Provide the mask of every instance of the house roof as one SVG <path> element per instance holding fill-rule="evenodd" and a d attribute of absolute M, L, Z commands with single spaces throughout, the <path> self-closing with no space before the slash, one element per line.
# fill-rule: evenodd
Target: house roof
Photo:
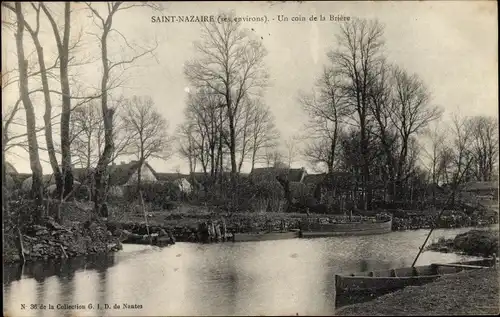
<path fill-rule="evenodd" d="M 184 177 L 189 181 L 191 182 L 193 178 L 197 183 L 202 184 L 203 184 L 211 180 L 212 176 L 208 173 L 206 174 L 203 172 L 193 172 L 188 175 L 182 176 Z M 231 174 L 231 172 L 223 172 L 222 174 L 224 179 L 226 180 L 230 180 Z M 242 173 L 238 173 L 236 177 L 243 178 L 247 178 L 249 174 Z M 220 177 L 220 174 L 218 174 L 214 177 Z"/>
<path fill-rule="evenodd" d="M 112 165 L 108 166 L 109 176 L 110 176 L 109 183 L 110 186 L 117 186 L 124 185 L 130 178 L 137 169 L 139 165 L 139 161 L 132 161 L 126 164 Z M 90 175 L 94 169 L 80 168 L 73 168 L 73 172 L 74 180 L 81 183 Z M 18 174 L 13 178 L 19 182 L 25 183 L 24 187 L 30 187 L 32 174 Z M 55 184 L 55 179 L 52 174 L 43 175 L 43 180 L 44 186 Z M 143 164 L 150 169 L 155 177 L 159 179 L 158 175 L 150 165 L 146 162 Z"/>
<path fill-rule="evenodd" d="M 19 173 L 17 174 L 13 174 L 11 175 L 14 181 L 15 181 L 19 184 L 21 184 L 23 181 L 32 176 L 32 174 L 30 173 Z"/>
<path fill-rule="evenodd" d="M 194 179 L 195 182 L 199 184 L 203 184 L 209 180 L 211 176 L 208 174 L 203 173 L 205 172 L 193 172 L 188 175 L 188 180 L 191 181 Z"/>
<path fill-rule="evenodd" d="M 311 186 L 322 184 L 328 184 L 336 186 L 341 186 L 349 183 L 351 179 L 352 175 L 351 173 L 347 172 L 336 171 L 336 172 L 317 174 L 309 174 L 305 176 L 303 182 Z"/>
<path fill-rule="evenodd" d="M 326 174 L 327 173 L 323 173 L 319 174 L 309 174 L 305 176 L 303 181 L 305 184 L 309 184 L 316 185 L 324 181 Z"/>
<path fill-rule="evenodd" d="M 109 176 L 110 174 L 109 183 L 110 186 L 118 186 L 126 184 L 130 178 L 139 167 L 139 161 L 134 160 L 126 164 L 113 165 L 109 166 Z M 144 166 L 148 167 L 152 172 L 156 179 L 158 179 L 158 176 L 155 170 L 146 162 L 144 162 Z"/>
<path fill-rule="evenodd" d="M 45 188 L 49 186 L 50 185 L 55 184 L 55 179 L 52 174 L 48 174 L 50 175 L 43 175 L 42 178 L 42 186 Z M 22 181 L 21 188 L 24 190 L 30 190 L 32 185 L 33 179 L 32 175 L 30 175 L 30 176 Z"/>
<path fill-rule="evenodd" d="M 250 174 L 250 177 L 261 180 L 267 180 L 269 181 L 274 179 L 278 176 L 285 176 L 291 182 L 299 182 L 302 180 L 302 176 L 305 172 L 304 168 L 297 169 L 281 168 L 270 167 L 266 168 L 254 168 Z"/>
<path fill-rule="evenodd" d="M 73 168 L 73 174 L 74 180 L 81 182 L 82 182 L 92 173 L 94 169 L 92 168 L 89 169 L 85 168 Z"/>
<path fill-rule="evenodd" d="M 189 178 L 189 175 L 178 173 L 156 173 L 157 175 L 157 179 L 160 181 L 173 181 L 184 178 Z"/>
<path fill-rule="evenodd" d="M 12 164 L 8 162 L 6 162 L 5 165 L 5 170 L 6 174 L 18 174 L 18 172 Z"/>
<path fill-rule="evenodd" d="M 490 181 L 486 182 L 475 181 L 477 182 L 469 182 L 465 184 L 464 183 L 463 190 L 467 191 L 486 190 L 498 190 L 499 186 L 498 182 Z"/>

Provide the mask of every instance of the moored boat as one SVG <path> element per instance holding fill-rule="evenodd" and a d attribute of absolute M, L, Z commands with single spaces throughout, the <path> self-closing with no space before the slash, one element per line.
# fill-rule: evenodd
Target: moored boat
<path fill-rule="evenodd" d="M 422 285 L 431 282 L 444 275 L 453 274 L 468 270 L 487 268 L 495 265 L 496 259 L 484 259 L 480 260 L 442 264 L 435 263 L 430 265 L 401 268 L 395 269 L 356 273 L 348 275 L 335 275 L 336 297 L 352 297 L 358 295 L 369 295 L 373 296 L 397 290 L 409 286 Z"/>
<path fill-rule="evenodd" d="M 290 239 L 299 238 L 299 230 L 292 230 L 294 231 L 282 232 L 269 232 L 247 233 L 235 233 L 233 236 L 233 241 L 236 242 L 264 241 Z"/>
<path fill-rule="evenodd" d="M 120 242 L 124 244 L 142 244 L 158 246 L 162 247 L 175 244 L 175 238 L 170 235 L 165 235 L 161 236 L 156 233 L 151 234 L 151 237 L 147 235 L 140 235 L 131 233 L 123 229 L 124 232 L 120 238 Z"/>
<path fill-rule="evenodd" d="M 305 238 L 338 236 L 353 235 L 361 235 L 382 234 L 392 232 L 392 218 L 388 217 L 383 219 L 369 218 L 356 221 L 343 222 L 325 223 L 305 221 L 301 225 L 301 236 Z"/>

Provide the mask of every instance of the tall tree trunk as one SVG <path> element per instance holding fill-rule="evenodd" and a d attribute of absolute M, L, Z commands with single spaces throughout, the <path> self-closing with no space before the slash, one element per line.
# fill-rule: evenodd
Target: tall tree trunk
<path fill-rule="evenodd" d="M 59 59 L 60 81 L 62 96 L 62 107 L 60 127 L 61 141 L 61 155 L 62 175 L 64 188 L 63 191 L 65 196 L 71 193 L 73 189 L 74 180 L 72 170 L 70 144 L 71 146 L 70 129 L 71 101 L 68 69 L 69 59 L 69 43 L 71 15 L 71 6 L 70 2 L 66 2 L 64 12 L 64 24 L 63 37 L 61 38 L 58 27 L 52 15 L 45 5 L 41 3 L 41 7 L 48 18 L 53 30 L 58 50 Z"/>
<path fill-rule="evenodd" d="M 210 147 L 210 174 L 212 178 L 215 176 L 216 170 L 217 170 L 215 164 L 216 166 L 215 149 L 215 144 L 211 144 Z"/>
<path fill-rule="evenodd" d="M 338 125 L 336 123 L 334 129 L 334 134 L 332 139 L 331 142 L 330 150 L 331 154 L 330 160 L 328 163 L 328 172 L 331 173 L 334 171 L 335 155 L 337 140 L 338 129 Z"/>
<path fill-rule="evenodd" d="M 36 122 L 34 108 L 31 100 L 29 96 L 28 77 L 27 67 L 28 63 L 25 57 L 23 44 L 24 22 L 24 17 L 22 12 L 21 3 L 17 2 L 16 1 L 15 6 L 17 21 L 16 44 L 18 58 L 19 78 L 19 86 L 21 99 L 26 113 L 27 133 L 29 153 L 30 165 L 32 172 L 32 180 L 33 178 L 31 194 L 36 206 L 42 207 L 43 203 L 42 174 L 42 168 L 40 162 L 38 148 L 39 150 L 36 133 Z M 43 216 L 43 209 L 39 207 L 40 213 L 35 215 L 35 220 L 40 221 Z"/>
<path fill-rule="evenodd" d="M 71 12 L 70 7 L 70 2 L 65 2 L 65 20 L 63 40 L 59 47 L 60 65 L 60 73 L 62 96 L 61 130 L 61 154 L 62 172 L 64 179 L 64 196 L 68 195 L 73 189 L 74 180 L 73 176 L 71 160 L 71 151 L 70 147 L 71 143 L 70 134 L 70 126 L 71 104 L 70 90 L 68 69 L 69 57 L 69 46 L 70 24 L 70 16 Z"/>
<path fill-rule="evenodd" d="M 230 148 L 231 172 L 231 177 L 233 181 L 234 181 L 236 173 L 237 173 L 236 150 L 236 134 L 234 124 L 234 119 L 233 114 L 229 115 L 229 122 L 230 142 Z"/>
<path fill-rule="evenodd" d="M 402 143 L 402 148 L 400 154 L 400 156 L 398 162 L 398 166 L 396 176 L 396 198 L 400 201 L 403 197 L 404 185 L 403 187 L 404 170 L 406 162 L 408 151 L 408 137 L 404 136 L 403 137 Z"/>
<path fill-rule="evenodd" d="M 101 105 L 104 124 L 105 143 L 103 152 L 98 161 L 95 173 L 95 185 L 93 198 L 95 211 L 102 215 L 101 211 L 104 201 L 106 192 L 108 178 L 107 173 L 108 172 L 107 167 L 111 161 L 114 150 L 113 129 L 113 121 L 114 109 L 108 109 L 108 101 L 107 86 L 109 78 L 109 67 L 107 45 L 107 38 L 111 25 L 111 20 L 109 22 L 104 30 L 101 39 L 101 57 L 103 68 L 103 76 L 101 80 Z"/>
<path fill-rule="evenodd" d="M 251 170 L 252 172 L 255 166 L 256 156 L 257 150 L 254 146 L 254 149 L 252 151 L 251 168 Z"/>
<path fill-rule="evenodd" d="M 63 178 L 57 161 L 53 139 L 52 127 L 52 123 L 51 119 L 52 115 L 52 107 L 49 87 L 46 67 L 44 57 L 43 48 L 38 38 L 38 34 L 30 28 L 28 28 L 34 42 L 36 48 L 40 70 L 41 79 L 44 96 L 45 108 L 44 118 L 45 130 L 45 137 L 50 164 L 52 169 L 56 184 L 56 189 L 55 196 L 59 198 L 63 190 Z"/>
<path fill-rule="evenodd" d="M 9 220 L 10 213 L 9 212 L 7 195 L 9 190 L 7 187 L 6 170 L 6 166 L 5 149 L 6 139 L 5 135 L 8 131 L 2 131 L 2 140 L 3 138 L 2 147 L 2 211 L 3 219 L 5 220 Z"/>
<path fill-rule="evenodd" d="M 363 202 L 364 200 L 363 208 L 365 211 L 371 209 L 372 201 L 372 193 L 370 179 L 370 168 L 369 170 L 370 161 L 368 145 L 368 139 L 366 131 L 365 118 L 363 114 L 360 126 L 361 126 L 360 136 L 361 136 L 360 144 L 361 148 L 362 166 L 362 181 L 364 196 Z"/>

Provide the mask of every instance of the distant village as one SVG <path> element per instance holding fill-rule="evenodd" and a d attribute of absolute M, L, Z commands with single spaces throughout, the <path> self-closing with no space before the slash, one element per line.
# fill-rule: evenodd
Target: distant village
<path fill-rule="evenodd" d="M 313 198 L 324 203 L 331 204 L 339 197 L 329 190 L 326 180 L 333 178 L 337 180 L 337 186 L 338 193 L 342 192 L 352 175 L 345 172 L 330 173 L 308 174 L 305 168 L 262 167 L 255 168 L 249 173 L 239 173 L 241 178 L 250 180 L 254 183 L 275 183 L 279 187 L 276 177 L 285 175 L 289 182 L 292 199 L 294 203 Z M 146 161 L 141 168 L 141 183 L 170 186 L 174 186 L 184 197 L 188 197 L 195 192 L 204 192 L 211 176 L 203 172 L 196 172 L 187 174 L 177 173 L 164 173 L 155 171 Z M 108 195 L 114 198 L 124 198 L 124 188 L 137 186 L 138 178 L 139 162 L 133 160 L 129 162 L 122 161 L 118 164 L 113 163 L 109 168 Z M 496 199 L 499 187 L 496 181 L 483 182 L 479 181 L 472 181 L 464 184 L 460 187 L 460 196 L 471 201 Z M 18 173 L 12 163 L 6 163 L 6 185 L 9 190 L 30 193 L 32 184 L 32 173 Z M 451 191 L 448 185 L 440 186 L 436 184 L 432 184 L 418 194 L 430 197 L 434 194 L 445 194 Z M 43 185 L 45 192 L 49 195 L 55 192 L 56 188 L 55 180 L 52 174 L 45 174 L 43 178 Z M 89 175 L 89 170 L 82 168 L 74 168 L 75 186 L 85 183 Z M 266 211 L 268 203 L 264 201 L 262 211 Z M 340 178 L 344 180 L 343 186 L 339 182 Z M 224 175 L 229 179 L 229 171 Z M 283 200 L 283 197 L 276 197 L 279 201 Z M 279 203 L 282 207 L 284 202 Z M 352 188 L 352 184 L 347 186 Z"/>

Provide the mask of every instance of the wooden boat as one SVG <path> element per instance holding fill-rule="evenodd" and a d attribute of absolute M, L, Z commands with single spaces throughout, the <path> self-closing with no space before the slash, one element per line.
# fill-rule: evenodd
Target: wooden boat
<path fill-rule="evenodd" d="M 431 282 L 444 275 L 453 274 L 466 270 L 472 270 L 486 268 L 495 265 L 496 259 L 484 259 L 474 261 L 458 262 L 446 264 L 441 264 L 435 263 L 430 265 L 401 268 L 396 269 L 357 273 L 349 275 L 335 275 L 336 296 L 352 296 L 364 294 L 369 294 L 374 295 L 394 291 L 409 286 L 421 285 Z"/>
<path fill-rule="evenodd" d="M 299 238 L 299 234 L 300 234 L 299 230 L 292 230 L 294 231 L 282 232 L 269 232 L 247 233 L 235 233 L 233 236 L 233 242 L 240 242 L 261 241 L 278 240 Z"/>
<path fill-rule="evenodd" d="M 127 231 L 121 238 L 121 243 L 126 244 L 141 244 L 159 246 L 161 247 L 175 244 L 175 239 L 171 236 L 160 236 L 156 233 L 151 234 L 151 238 L 147 235 L 140 235 L 131 233 Z"/>
<path fill-rule="evenodd" d="M 301 237 L 305 238 L 322 237 L 342 236 L 349 235 L 367 235 L 388 233 L 392 231 L 392 218 L 386 218 L 388 219 L 381 220 L 371 219 L 367 221 L 348 222 L 342 223 L 319 223 L 303 222 L 301 225 Z"/>

